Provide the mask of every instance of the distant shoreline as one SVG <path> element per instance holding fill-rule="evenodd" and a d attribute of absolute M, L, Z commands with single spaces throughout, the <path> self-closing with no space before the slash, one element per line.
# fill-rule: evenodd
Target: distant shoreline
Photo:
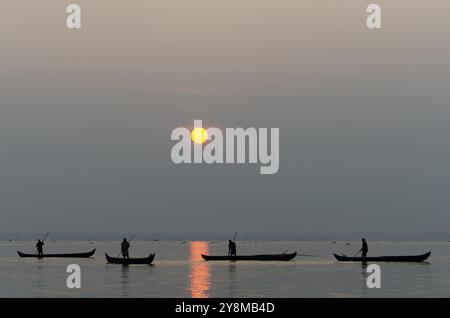
<path fill-rule="evenodd" d="M 62 233 L 54 232 L 50 229 L 34 233 L 0 233 L 0 241 L 32 241 L 43 237 L 47 231 L 51 231 L 46 241 L 118 241 L 125 237 L 130 237 L 136 234 L 135 241 L 153 241 L 157 240 L 164 241 L 226 241 L 233 238 L 235 232 L 215 234 L 193 234 L 188 233 L 174 234 L 170 233 L 166 234 L 159 233 L 131 233 L 131 231 L 123 231 L 126 233 L 102 233 L 98 234 L 86 233 Z M 236 241 L 323 241 L 327 242 L 340 241 L 360 241 L 363 237 L 371 241 L 450 241 L 450 234 L 442 233 L 396 234 L 376 234 L 370 233 L 348 234 L 333 233 L 327 234 L 276 234 L 270 233 L 266 234 L 237 232 Z"/>
<path fill-rule="evenodd" d="M 248 243 L 257 242 L 302 242 L 309 243 L 307 242 L 334 244 L 338 245 L 340 244 L 351 243 L 360 244 L 360 240 L 335 240 L 333 241 L 329 240 L 309 239 L 287 240 L 254 239 L 242 240 L 235 240 L 239 242 L 250 242 Z M 228 241 L 227 239 L 218 240 L 206 239 L 194 239 L 186 240 L 176 239 L 178 240 L 170 239 L 161 240 L 157 239 L 135 239 L 134 242 L 160 243 L 172 243 L 177 242 L 181 243 L 198 242 L 198 241 L 214 243 L 224 243 Z M 400 243 L 427 243 L 431 242 L 436 243 L 450 243 L 450 240 L 440 239 L 413 239 L 403 240 L 375 239 L 369 241 L 372 243 L 381 243 L 385 242 Z M 99 243 L 120 242 L 122 239 L 114 239 L 48 239 L 47 243 L 63 243 L 86 242 L 86 243 L 93 242 Z M 33 242 L 37 239 L 0 239 L 0 244 L 11 243 Z"/>

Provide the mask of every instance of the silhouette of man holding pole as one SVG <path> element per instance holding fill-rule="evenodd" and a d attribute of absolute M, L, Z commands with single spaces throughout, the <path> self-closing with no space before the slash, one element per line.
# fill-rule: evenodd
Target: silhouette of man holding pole
<path fill-rule="evenodd" d="M 121 244 L 121 250 L 123 258 L 125 258 L 129 259 L 129 253 L 130 243 L 126 240 L 128 239 L 124 238 Z"/>
<path fill-rule="evenodd" d="M 236 245 L 234 241 L 229 240 L 229 246 L 228 244 L 229 249 L 228 252 L 228 256 L 234 256 L 235 258 L 236 254 Z"/>
<path fill-rule="evenodd" d="M 362 247 L 355 256 L 359 254 L 361 251 L 362 253 L 362 258 L 366 258 L 367 257 L 368 249 L 368 245 L 364 237 L 362 240 Z"/>
<path fill-rule="evenodd" d="M 44 242 L 39 239 L 38 240 L 37 244 L 36 242 L 36 247 L 38 254 L 39 257 L 41 257 L 45 254 L 43 254 L 43 250 Z"/>

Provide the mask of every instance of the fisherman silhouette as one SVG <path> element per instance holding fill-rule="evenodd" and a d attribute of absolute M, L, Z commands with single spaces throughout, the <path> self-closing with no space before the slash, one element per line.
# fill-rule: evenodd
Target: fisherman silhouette
<path fill-rule="evenodd" d="M 128 258 L 129 260 L 129 253 L 130 243 L 126 240 L 128 239 L 124 238 L 121 244 L 121 250 L 123 258 Z"/>
<path fill-rule="evenodd" d="M 362 248 L 359 250 L 358 255 L 360 251 L 361 253 L 362 251 L 362 257 L 365 258 L 367 257 L 368 249 L 368 245 L 365 239 L 366 238 L 362 238 Z"/>
<path fill-rule="evenodd" d="M 38 256 L 43 256 L 43 248 L 44 242 L 39 239 L 38 238 L 38 242 L 36 243 L 37 253 L 38 251 Z"/>
<path fill-rule="evenodd" d="M 228 246 L 229 248 L 228 252 L 228 256 L 236 256 L 236 245 L 234 241 L 229 240 L 229 244 Z"/>

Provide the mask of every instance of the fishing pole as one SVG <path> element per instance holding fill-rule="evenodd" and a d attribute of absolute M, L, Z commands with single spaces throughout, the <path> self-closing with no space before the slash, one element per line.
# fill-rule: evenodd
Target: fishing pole
<path fill-rule="evenodd" d="M 44 242 L 48 236 L 50 232 L 47 232 L 43 239 L 40 241 Z"/>

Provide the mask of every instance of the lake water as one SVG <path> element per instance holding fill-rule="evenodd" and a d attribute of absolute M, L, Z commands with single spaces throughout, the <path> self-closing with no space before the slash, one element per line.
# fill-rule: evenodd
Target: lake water
<path fill-rule="evenodd" d="M 361 263 L 337 263 L 333 257 L 332 252 L 353 255 L 360 247 L 360 242 L 294 242 L 254 241 L 238 242 L 237 246 L 238 254 L 256 254 L 279 253 L 286 251 L 317 255 L 317 257 L 297 257 L 294 261 L 284 262 L 204 262 L 199 254 L 227 254 L 227 242 L 200 242 L 158 241 L 132 242 L 130 257 L 145 257 L 151 252 L 156 252 L 154 266 L 138 265 L 126 267 L 106 263 L 104 252 L 116 257 L 121 242 L 48 242 L 45 246 L 45 251 L 51 253 L 84 252 L 96 248 L 96 254 L 91 259 L 22 259 L 17 256 L 16 250 L 34 253 L 34 242 L 0 242 L 0 297 L 450 297 L 450 242 L 369 242 L 369 255 L 393 255 L 420 254 L 433 251 L 428 263 L 381 263 L 381 289 L 368 289 L 366 285 L 367 273 Z M 70 264 L 79 264 L 82 271 L 82 289 L 67 289 L 66 284 L 66 266 Z"/>

